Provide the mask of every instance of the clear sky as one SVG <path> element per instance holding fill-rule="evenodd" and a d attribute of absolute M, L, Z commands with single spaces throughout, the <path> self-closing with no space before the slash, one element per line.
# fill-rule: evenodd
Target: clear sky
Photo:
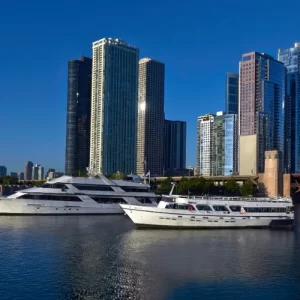
<path fill-rule="evenodd" d="M 82 55 L 91 56 L 92 42 L 104 37 L 118 37 L 139 48 L 141 57 L 151 57 L 166 63 L 165 104 L 166 119 L 187 121 L 187 165 L 193 165 L 196 161 L 196 124 L 198 115 L 224 110 L 225 102 L 225 72 L 238 72 L 238 64 L 242 53 L 253 51 L 265 52 L 276 57 L 278 48 L 289 48 L 300 39 L 300 0 L 292 0 L 285 2 L 274 0 L 203 0 L 169 1 L 159 0 L 143 1 L 121 0 L 110 1 L 88 0 L 84 1 L 70 0 L 52 1 L 16 0 L 2 2 L 0 9 L 0 93 L 1 134 L 0 143 L 0 165 L 6 165 L 10 171 L 20 171 L 24 169 L 24 164 L 27 160 L 64 171 L 67 91 L 67 63 L 69 59 L 75 59 Z"/>

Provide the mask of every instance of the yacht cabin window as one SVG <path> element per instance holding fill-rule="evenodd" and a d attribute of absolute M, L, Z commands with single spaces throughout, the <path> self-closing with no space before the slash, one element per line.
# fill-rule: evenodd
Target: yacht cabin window
<path fill-rule="evenodd" d="M 214 205 L 213 208 L 215 211 L 225 212 L 229 212 L 228 208 L 226 206 L 222 205 Z"/>
<path fill-rule="evenodd" d="M 17 198 L 20 199 L 26 199 L 37 200 L 41 200 L 60 201 L 68 201 L 77 202 L 81 202 L 83 201 L 76 196 L 72 195 L 52 195 L 34 194 L 26 194 L 19 197 Z"/>
<path fill-rule="evenodd" d="M 241 206 L 230 206 L 230 210 L 233 212 L 240 212 L 241 210 Z"/>
<path fill-rule="evenodd" d="M 72 184 L 73 186 L 79 190 L 94 191 L 114 191 L 112 187 L 111 186 L 103 185 L 80 184 Z"/>
<path fill-rule="evenodd" d="M 98 197 L 92 196 L 91 198 L 98 203 L 103 204 L 119 204 L 119 203 L 123 204 L 127 204 L 127 203 L 124 199 L 120 197 L 121 198 L 117 197 Z"/>
<path fill-rule="evenodd" d="M 200 211 L 212 211 L 211 207 L 207 205 L 198 205 L 200 204 L 196 205 L 197 209 Z"/>
<path fill-rule="evenodd" d="M 245 211 L 251 213 L 271 213 L 282 212 L 286 212 L 286 208 L 284 207 L 244 207 Z"/>

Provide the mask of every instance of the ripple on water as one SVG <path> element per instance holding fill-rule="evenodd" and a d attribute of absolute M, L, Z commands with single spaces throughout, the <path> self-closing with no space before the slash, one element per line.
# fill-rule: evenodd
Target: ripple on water
<path fill-rule="evenodd" d="M 135 230 L 128 218 L 121 216 L 89 216 L 71 217 L 0 217 L 0 281 L 1 299 L 146 299 L 195 299 L 216 296 L 220 299 L 282 299 L 287 296 L 293 299 L 300 294 L 300 265 L 299 261 L 300 253 L 300 236 L 297 232 L 260 230 L 181 231 L 177 230 Z"/>

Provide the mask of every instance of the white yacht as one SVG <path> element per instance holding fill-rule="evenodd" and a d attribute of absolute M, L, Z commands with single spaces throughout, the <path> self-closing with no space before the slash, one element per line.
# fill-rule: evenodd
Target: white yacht
<path fill-rule="evenodd" d="M 64 176 L 47 182 L 38 187 L 34 187 L 18 191 L 14 194 L 0 200 L 0 215 L 23 214 L 36 215 L 59 215 L 82 214 L 120 214 L 124 213 L 119 204 L 125 204 L 147 206 L 157 206 L 156 198 L 155 194 L 150 191 L 150 185 L 138 182 L 123 180 L 108 180 L 105 176 L 98 174 L 99 178 L 91 177 L 76 177 Z"/>
<path fill-rule="evenodd" d="M 121 206 L 132 221 L 139 227 L 184 228 L 232 228 L 255 227 L 292 227 L 294 222 L 293 204 L 291 199 L 287 198 L 276 199 L 266 198 L 219 197 L 188 197 L 171 195 L 163 197 L 157 207 L 144 207 L 128 204 L 121 204 Z"/>

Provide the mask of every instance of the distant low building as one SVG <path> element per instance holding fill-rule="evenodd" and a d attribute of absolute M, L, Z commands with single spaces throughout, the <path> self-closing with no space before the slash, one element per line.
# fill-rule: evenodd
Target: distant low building
<path fill-rule="evenodd" d="M 18 173 L 14 172 L 10 172 L 10 177 L 18 178 Z"/>
<path fill-rule="evenodd" d="M 7 168 L 4 166 L 0 166 L 0 177 L 7 176 Z"/>

